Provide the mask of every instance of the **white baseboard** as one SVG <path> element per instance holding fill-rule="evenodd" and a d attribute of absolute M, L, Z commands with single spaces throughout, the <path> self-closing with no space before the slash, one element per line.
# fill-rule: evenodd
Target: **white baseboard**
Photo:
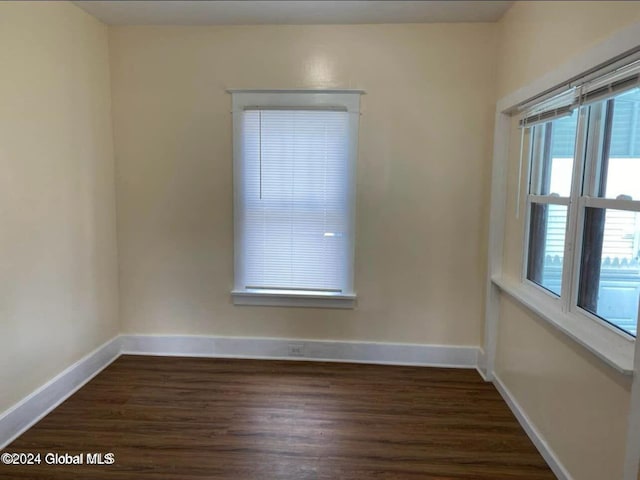
<path fill-rule="evenodd" d="M 81 359 L 69 367 L 9 409 L 0 414 L 0 449 L 4 448 L 15 439 L 49 413 L 111 363 L 120 356 L 120 337 L 115 337 Z"/>
<path fill-rule="evenodd" d="M 476 368 L 484 378 L 482 349 L 477 347 L 365 342 L 328 341 L 274 338 L 227 337 L 165 335 L 120 335 L 101 346 L 71 366 L 8 410 L 0 415 L 0 450 L 5 447 L 69 397 L 122 354 L 172 356 L 304 360 L 459 368 Z M 494 374 L 493 383 L 531 440 L 557 477 L 561 480 L 573 480 L 570 475 L 501 380 Z"/>
<path fill-rule="evenodd" d="M 273 338 L 153 335 L 122 335 L 122 354 L 218 357 L 330 361 L 345 362 L 461 368 L 475 368 L 477 364 L 478 347 L 363 342 L 329 341 Z M 302 353 L 290 354 L 290 346 Z"/>
<path fill-rule="evenodd" d="M 0 449 L 4 448 L 84 385 L 122 354 L 145 355 L 267 359 L 305 360 L 457 368 L 475 368 L 484 376 L 481 368 L 483 352 L 477 347 L 365 342 L 329 341 L 271 338 L 192 336 L 167 335 L 120 335 L 101 346 L 68 368 L 8 410 L 0 415 Z M 560 480 L 572 480 L 572 478 L 500 378 L 494 375 L 493 383 L 529 437 L 552 470 Z"/>
<path fill-rule="evenodd" d="M 498 391 L 501 395 L 524 430 L 548 465 L 559 480 L 573 480 L 573 478 L 550 447 L 542 435 L 508 389 L 497 375 L 493 373 L 493 383 Z"/>
<path fill-rule="evenodd" d="M 9 409 L 0 414 L 0 450 L 5 447 L 63 402 L 122 354 L 173 356 L 188 356 L 271 359 L 306 360 L 461 368 L 475 368 L 477 364 L 478 347 L 362 342 L 326 341 L 272 338 L 155 335 L 121 335 L 109 341 L 69 367 Z M 290 346 L 297 350 L 290 355 Z"/>

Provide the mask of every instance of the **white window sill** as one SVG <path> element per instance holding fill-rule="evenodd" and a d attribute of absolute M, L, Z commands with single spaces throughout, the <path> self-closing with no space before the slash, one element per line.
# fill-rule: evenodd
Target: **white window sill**
<path fill-rule="evenodd" d="M 616 370 L 625 375 L 633 375 L 634 342 L 627 339 L 608 328 L 583 315 L 564 312 L 549 298 L 518 281 L 504 277 L 493 277 L 492 282 L 503 292 L 532 311 Z"/>
<path fill-rule="evenodd" d="M 351 309 L 355 307 L 356 294 L 340 294 L 324 292 L 270 291 L 240 290 L 232 290 L 233 305 L 266 306 L 301 307 Z"/>

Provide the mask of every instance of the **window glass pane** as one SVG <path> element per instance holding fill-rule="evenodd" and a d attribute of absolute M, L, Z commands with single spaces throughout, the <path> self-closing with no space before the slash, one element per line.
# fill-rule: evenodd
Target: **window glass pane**
<path fill-rule="evenodd" d="M 602 153 L 599 184 L 599 196 L 609 198 L 617 198 L 622 195 L 630 197 L 634 200 L 640 200 L 640 88 L 635 89 L 624 93 L 604 103 L 606 109 L 605 116 L 605 133 L 602 140 Z"/>
<path fill-rule="evenodd" d="M 557 119 L 535 128 L 534 137 L 534 156 L 535 160 L 532 171 L 532 184 L 531 193 L 541 195 L 557 195 L 563 197 L 570 196 L 571 187 L 578 112 L 574 111 L 570 116 Z"/>
<path fill-rule="evenodd" d="M 631 334 L 636 336 L 636 324 L 640 294 L 640 213 L 636 212 L 609 209 L 587 208 L 585 214 L 585 228 L 578 305 L 583 308 Z"/>
<path fill-rule="evenodd" d="M 545 288 L 558 295 L 561 294 L 562 275 L 567 215 L 567 206 L 531 203 L 531 210 L 529 244 L 529 253 L 527 269 L 527 278 Z"/>

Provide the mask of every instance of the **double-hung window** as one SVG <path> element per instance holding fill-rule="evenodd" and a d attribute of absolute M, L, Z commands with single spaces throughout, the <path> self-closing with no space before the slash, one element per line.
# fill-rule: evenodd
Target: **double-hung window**
<path fill-rule="evenodd" d="M 309 91 L 279 92 L 233 91 L 234 154 L 235 282 L 233 296 L 235 304 L 331 307 L 352 308 L 355 298 L 353 286 L 355 171 L 358 132 L 360 91 Z"/>
<path fill-rule="evenodd" d="M 524 277 L 560 300 L 565 311 L 612 328 L 630 339 L 636 337 L 640 295 L 640 64 L 636 62 L 571 88 L 544 102 L 528 107 L 521 121 L 522 128 L 530 128 L 530 164 L 527 203 L 526 239 Z"/>

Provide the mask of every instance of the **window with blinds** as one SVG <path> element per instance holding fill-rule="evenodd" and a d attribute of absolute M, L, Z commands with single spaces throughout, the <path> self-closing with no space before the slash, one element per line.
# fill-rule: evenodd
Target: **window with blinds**
<path fill-rule="evenodd" d="M 559 297 L 568 311 L 575 311 L 598 321 L 602 321 L 629 336 L 636 336 L 640 298 L 640 147 L 640 60 L 635 60 L 603 74 L 580 80 L 543 100 L 522 107 L 521 127 L 524 142 L 525 130 L 530 130 L 530 169 L 527 202 L 525 278 Z"/>
<path fill-rule="evenodd" d="M 321 94 L 307 93 L 234 94 L 234 116 L 235 150 L 234 154 L 236 258 L 235 287 L 234 293 L 243 298 L 247 296 L 311 296 L 315 299 L 353 297 L 354 185 L 355 148 L 359 113 L 357 109 L 358 93 Z"/>

